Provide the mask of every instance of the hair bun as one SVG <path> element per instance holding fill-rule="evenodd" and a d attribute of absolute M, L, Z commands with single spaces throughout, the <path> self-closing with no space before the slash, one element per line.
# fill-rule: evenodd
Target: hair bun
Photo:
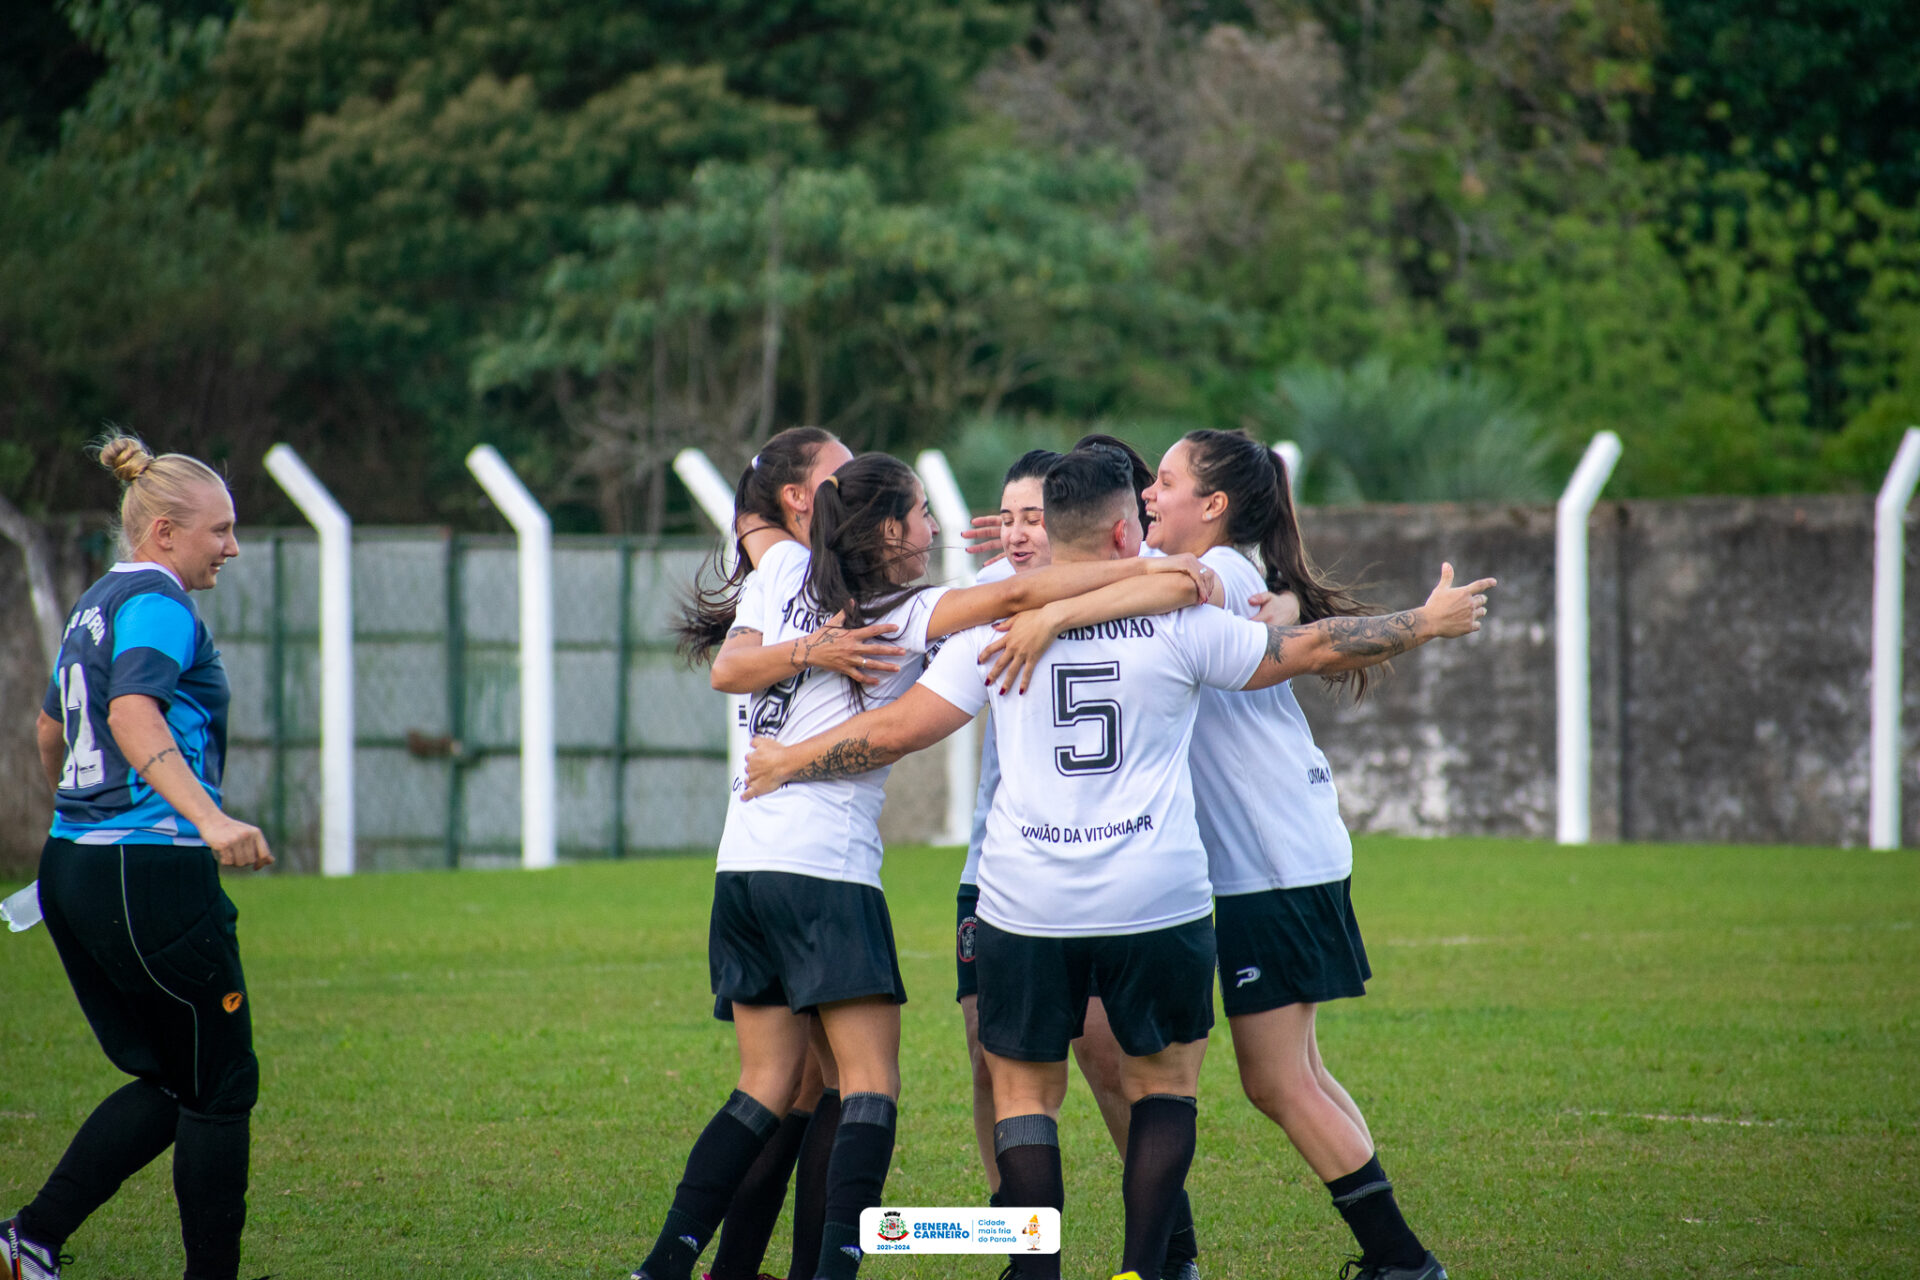
<path fill-rule="evenodd" d="M 111 471 L 121 483 L 130 484 L 143 475 L 156 459 L 137 437 L 128 435 L 113 438 L 100 450 L 100 464 Z"/>

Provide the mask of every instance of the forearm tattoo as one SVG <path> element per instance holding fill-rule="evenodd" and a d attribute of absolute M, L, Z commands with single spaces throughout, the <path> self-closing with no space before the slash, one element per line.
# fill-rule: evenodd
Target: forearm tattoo
<path fill-rule="evenodd" d="M 865 737 L 854 739 L 844 739 L 832 745 L 820 756 L 796 772 L 789 781 L 799 782 L 840 779 L 868 772 L 891 764 L 900 758 L 901 753 L 876 747 Z"/>
<path fill-rule="evenodd" d="M 143 776 L 148 774 L 153 767 L 168 756 L 177 754 L 177 747 L 168 747 L 156 753 L 141 766 L 139 771 Z"/>
<path fill-rule="evenodd" d="M 1319 629 L 1327 635 L 1334 652 L 1347 657 L 1390 659 L 1416 646 L 1419 642 L 1413 610 L 1386 615 L 1324 618 L 1307 627 L 1271 624 L 1268 628 L 1269 635 L 1266 656 L 1274 662 L 1281 662 L 1286 639 L 1311 629 Z"/>

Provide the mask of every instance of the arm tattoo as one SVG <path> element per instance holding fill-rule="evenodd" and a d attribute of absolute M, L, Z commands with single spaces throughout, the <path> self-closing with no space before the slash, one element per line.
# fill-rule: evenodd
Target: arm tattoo
<path fill-rule="evenodd" d="M 791 661 L 797 670 L 811 665 L 813 652 L 821 646 L 832 642 L 842 637 L 845 633 L 845 628 L 830 626 L 825 626 L 795 641 L 795 646 Z"/>
<path fill-rule="evenodd" d="M 788 781 L 796 782 L 841 779 L 881 768 L 898 760 L 903 753 L 874 747 L 865 736 L 839 740 L 814 761 L 798 770 Z"/>
<path fill-rule="evenodd" d="M 1347 616 L 1323 619 L 1309 625 L 1326 634 L 1335 653 L 1351 657 L 1390 659 L 1414 647 L 1419 643 L 1412 610 L 1376 616 Z M 1281 663 L 1286 639 L 1310 628 L 1273 624 L 1268 627 L 1267 659 Z"/>
<path fill-rule="evenodd" d="M 158 752 L 148 759 L 141 767 L 139 771 L 144 777 L 154 766 L 168 756 L 177 754 L 177 748 L 169 747 Z"/>
<path fill-rule="evenodd" d="M 743 635 L 758 635 L 763 634 L 756 628 L 741 626 L 737 626 L 728 630 L 725 639 L 731 639 Z"/>

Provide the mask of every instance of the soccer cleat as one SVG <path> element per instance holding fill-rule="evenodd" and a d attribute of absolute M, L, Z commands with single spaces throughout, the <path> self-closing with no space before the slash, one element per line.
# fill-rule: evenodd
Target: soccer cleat
<path fill-rule="evenodd" d="M 1429 1250 L 1421 1262 L 1414 1267 L 1364 1266 L 1359 1258 L 1349 1259 L 1340 1272 L 1340 1280 L 1447 1280 L 1447 1274 L 1443 1266 Z"/>
<path fill-rule="evenodd" d="M 10 1219 L 0 1225 L 0 1260 L 8 1264 L 4 1280 L 58 1280 L 61 1266 L 72 1260 L 70 1256 L 59 1255 L 19 1234 L 16 1220 Z"/>
<path fill-rule="evenodd" d="M 1126 1272 L 1117 1274 L 1112 1277 L 1112 1280 L 1142 1280 L 1138 1272 L 1130 1270 Z"/>

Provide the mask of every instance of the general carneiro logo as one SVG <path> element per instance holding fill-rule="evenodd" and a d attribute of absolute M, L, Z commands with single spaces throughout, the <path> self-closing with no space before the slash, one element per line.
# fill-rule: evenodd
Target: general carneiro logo
<path fill-rule="evenodd" d="M 926 1254 L 963 1254 L 1058 1253 L 1061 1236 L 1059 1211 L 1050 1207 L 1012 1206 L 996 1208 L 956 1207 L 883 1209 L 875 1206 L 861 1211 L 858 1248 L 869 1258 L 895 1253 Z"/>

